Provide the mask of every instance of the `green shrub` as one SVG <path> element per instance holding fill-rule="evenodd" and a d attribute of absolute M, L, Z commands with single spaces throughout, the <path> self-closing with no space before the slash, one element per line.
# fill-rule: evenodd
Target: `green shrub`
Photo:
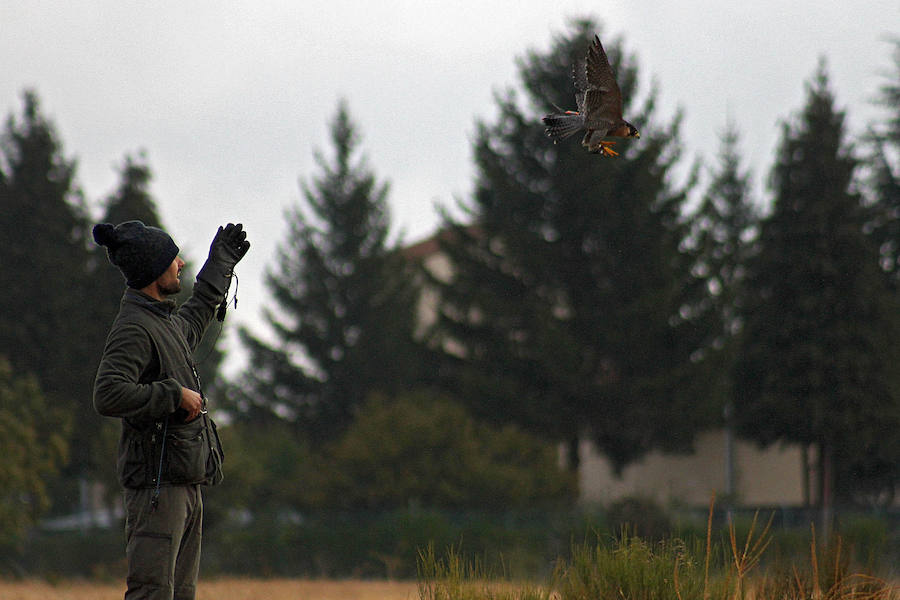
<path fill-rule="evenodd" d="M 661 540 L 671 536 L 673 532 L 673 524 L 666 512 L 659 504 L 650 498 L 638 497 L 628 497 L 612 503 L 607 512 L 607 524 L 612 532 L 626 532 L 631 535 L 651 540 Z"/>
<path fill-rule="evenodd" d="M 573 474 L 559 468 L 556 447 L 513 426 L 495 427 L 478 421 L 461 405 L 439 395 L 418 391 L 389 400 L 375 397 L 359 411 L 354 421 L 333 448 L 332 506 L 350 509 L 389 510 L 415 505 L 455 510 L 476 507 L 501 511 L 525 507 L 571 505 L 575 500 L 576 484 Z"/>
<path fill-rule="evenodd" d="M 891 555 L 891 550 L 889 546 L 889 524 L 885 518 L 861 515 L 852 515 L 838 521 L 837 531 L 844 541 L 850 555 L 854 561 L 872 568 L 876 568 L 880 562 Z M 894 559 L 900 558 L 894 549 Z"/>

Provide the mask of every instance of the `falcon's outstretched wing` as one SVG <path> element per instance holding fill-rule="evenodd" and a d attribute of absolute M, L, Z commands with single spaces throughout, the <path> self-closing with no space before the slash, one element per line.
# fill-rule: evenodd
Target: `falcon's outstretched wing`
<path fill-rule="evenodd" d="M 587 88 L 584 99 L 585 107 L 585 118 L 587 123 L 599 129 L 622 120 L 622 99 L 621 92 L 617 84 L 607 57 L 599 38 L 595 36 L 593 44 L 589 48 L 586 65 Z"/>

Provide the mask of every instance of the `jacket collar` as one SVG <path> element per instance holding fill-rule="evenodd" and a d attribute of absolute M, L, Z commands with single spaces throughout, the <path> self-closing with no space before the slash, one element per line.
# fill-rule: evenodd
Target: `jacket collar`
<path fill-rule="evenodd" d="M 160 301 L 138 290 L 131 288 L 127 288 L 123 297 L 122 303 L 128 302 L 147 309 L 165 318 L 169 318 L 177 306 L 174 300 L 168 299 Z"/>

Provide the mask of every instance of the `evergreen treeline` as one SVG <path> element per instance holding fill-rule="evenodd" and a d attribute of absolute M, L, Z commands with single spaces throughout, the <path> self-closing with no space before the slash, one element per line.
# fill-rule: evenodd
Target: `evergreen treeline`
<path fill-rule="evenodd" d="M 268 332 L 240 331 L 250 364 L 230 382 L 218 378 L 217 324 L 204 342 L 204 380 L 219 389 L 227 448 L 226 482 L 211 494 L 211 516 L 228 507 L 276 513 L 320 508 L 389 509 L 413 504 L 442 508 L 564 505 L 574 500 L 578 440 L 591 439 L 619 470 L 651 450 L 688 451 L 699 430 L 724 424 L 762 445 L 790 441 L 815 450 L 820 486 L 809 495 L 815 505 L 890 502 L 900 479 L 900 116 L 900 43 L 895 42 L 894 68 L 879 97 L 887 115 L 862 139 L 852 140 L 823 61 L 806 85 L 806 104 L 784 118 L 779 147 L 772 161 L 768 202 L 753 197 L 740 152 L 739 123 L 725 123 L 717 162 L 686 169 L 678 143 L 679 119 L 659 116 L 655 92 L 638 96 L 639 66 L 622 41 L 606 45 L 631 117 L 641 127 L 641 140 L 620 142 L 615 160 L 587 154 L 577 143 L 550 144 L 539 118 L 554 105 L 571 105 L 571 67 L 600 27 L 580 20 L 545 53 L 529 52 L 519 61 L 520 87 L 497 94 L 498 116 L 477 126 L 475 191 L 437 237 L 451 269 L 433 273 L 392 238 L 388 185 L 373 174 L 360 150 L 362 138 L 345 102 L 337 106 L 327 151 L 317 152 L 316 172 L 303 176 L 301 202 L 285 211 L 287 233 L 266 273 Z M 91 410 L 90 383 L 125 283 L 88 236 L 93 213 L 115 223 L 134 218 L 162 227 L 151 191 L 152 171 L 145 155 L 125 155 L 119 171 L 120 185 L 103 200 L 86 199 L 77 186 L 77 168 L 33 91 L 27 91 L 19 114 L 10 115 L 0 136 L 0 229 L 6 252 L 0 275 L 0 543 L 16 539 L 49 505 L 57 515 L 78 508 L 85 481 L 113 483 L 115 426 Z M 557 445 L 567 445 L 568 469 L 557 468 Z M 435 300 L 434 314 L 423 318 L 422 293 Z M 694 174 L 678 185 L 676 172 Z"/>

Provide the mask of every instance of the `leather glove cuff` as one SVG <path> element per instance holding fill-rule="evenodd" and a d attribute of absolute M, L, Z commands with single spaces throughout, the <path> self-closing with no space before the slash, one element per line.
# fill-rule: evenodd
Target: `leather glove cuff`
<path fill-rule="evenodd" d="M 224 263 L 213 258 L 209 258 L 197 274 L 197 279 L 202 280 L 211 286 L 216 292 L 218 296 L 224 296 L 229 286 L 233 268 L 231 265 Z"/>

